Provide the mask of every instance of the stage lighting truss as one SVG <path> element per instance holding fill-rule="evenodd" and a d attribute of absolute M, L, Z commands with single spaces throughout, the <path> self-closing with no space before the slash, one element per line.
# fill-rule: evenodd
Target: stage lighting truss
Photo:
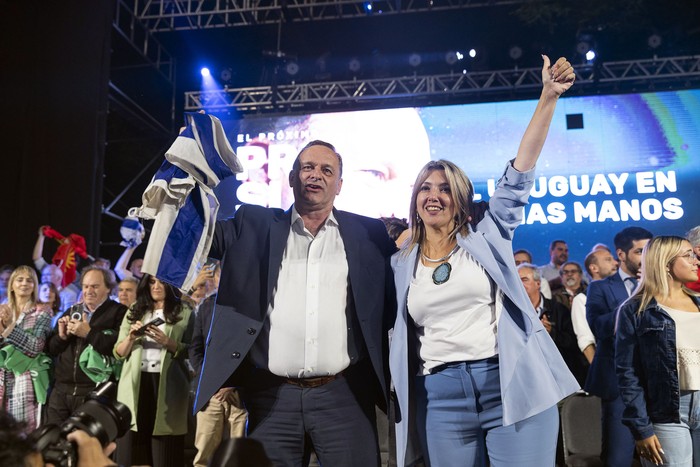
<path fill-rule="evenodd" d="M 474 96 L 480 101 L 522 97 L 531 94 L 541 87 L 541 69 L 537 67 L 509 70 L 444 74 L 438 75 L 323 82 L 227 89 L 218 91 L 197 91 L 185 93 L 185 111 L 196 111 L 206 108 L 209 112 L 233 110 L 240 112 L 282 112 L 291 110 L 300 111 L 326 105 L 342 106 L 348 109 L 370 105 L 384 99 L 383 105 L 391 106 L 390 101 L 418 101 L 422 98 L 444 97 L 441 102 Z M 581 95 L 590 92 L 609 92 L 642 91 L 663 85 L 673 88 L 700 86 L 700 56 L 682 56 L 676 57 L 611 62 L 576 66 L 576 88 Z"/>
<path fill-rule="evenodd" d="M 139 21 L 134 12 L 134 0 L 117 0 L 112 26 L 114 31 L 126 40 L 142 58 L 143 60 L 147 62 L 155 69 L 172 85 L 174 78 L 175 59 L 157 39 L 143 22 Z"/>
<path fill-rule="evenodd" d="M 151 32 L 204 29 L 262 24 L 276 24 L 282 19 L 287 22 L 300 22 L 359 17 L 365 17 L 370 13 L 376 15 L 450 10 L 480 7 L 517 4 L 526 0 L 393 0 L 368 1 L 342 0 L 142 0 L 129 0 L 133 5 L 133 9 L 138 17 L 148 28 Z M 372 7 L 368 11 L 368 3 Z"/>

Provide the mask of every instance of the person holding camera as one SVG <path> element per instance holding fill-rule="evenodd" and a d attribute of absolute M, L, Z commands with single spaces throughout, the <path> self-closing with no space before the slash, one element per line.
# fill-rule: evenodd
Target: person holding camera
<path fill-rule="evenodd" d="M 114 357 L 124 361 L 116 398 L 127 405 L 132 413 L 132 429 L 117 442 L 117 462 L 122 465 L 147 465 L 167 467 L 184 464 L 184 436 L 187 432 L 187 416 L 189 408 L 189 382 L 190 376 L 185 364 L 194 326 L 194 312 L 181 301 L 179 291 L 149 274 L 144 274 L 138 286 L 136 302 L 125 317 L 120 327 L 118 340 L 114 348 Z"/>
<path fill-rule="evenodd" d="M 54 464 L 45 463 L 41 453 L 31 438 L 26 436 L 27 427 L 26 423 L 14 419 L 10 414 L 0 411 L 0 466 L 23 466 L 50 467 Z M 104 467 L 117 466 L 108 457 L 115 448 L 115 443 L 110 443 L 104 450 L 99 441 L 82 430 L 77 430 L 67 434 L 67 440 L 75 444 L 78 456 L 77 467 Z"/>
<path fill-rule="evenodd" d="M 39 417 L 39 403 L 46 397 L 46 387 L 43 387 L 43 397 L 36 392 L 32 380 L 32 372 L 41 372 L 41 357 L 47 360 L 43 364 L 43 371 L 48 385 L 48 368 L 50 361 L 43 353 L 46 340 L 51 330 L 51 316 L 37 305 L 37 274 L 30 266 L 20 266 L 11 273 L 8 285 L 8 303 L 0 306 L 0 371 L 0 406 L 17 419 L 25 422 L 28 429 L 36 428 Z M 40 384 L 37 388 L 41 392 Z"/>
<path fill-rule="evenodd" d="M 112 350 L 117 339 L 117 330 L 128 308 L 108 298 L 115 283 L 113 272 L 91 264 L 82 271 L 81 282 L 83 294 L 83 302 L 68 309 L 58 320 L 47 345 L 47 352 L 55 358 L 55 384 L 48 401 L 47 423 L 59 424 L 84 403 L 87 395 L 95 388 L 96 384 L 82 369 L 79 363 L 81 355 L 90 344 L 96 352 L 104 356 L 112 356 Z"/>

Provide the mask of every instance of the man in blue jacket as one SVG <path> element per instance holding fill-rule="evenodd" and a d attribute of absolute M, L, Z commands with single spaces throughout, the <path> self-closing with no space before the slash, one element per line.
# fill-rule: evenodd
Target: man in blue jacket
<path fill-rule="evenodd" d="M 631 465 L 634 453 L 634 440 L 628 428 L 622 424 L 622 413 L 625 408 L 620 396 L 615 369 L 614 350 L 614 334 L 617 307 L 628 298 L 637 285 L 637 280 L 641 267 L 641 257 L 643 248 L 653 236 L 648 230 L 638 227 L 628 227 L 619 232 L 614 238 L 614 242 L 619 262 L 618 272 L 604 279 L 592 282 L 588 287 L 586 307 L 586 318 L 596 340 L 596 351 L 586 381 L 585 390 L 601 398 L 602 406 L 602 459 L 606 466 L 619 467 Z"/>
<path fill-rule="evenodd" d="M 331 144 L 313 140 L 300 152 L 288 177 L 296 201 L 288 211 L 249 205 L 240 207 L 234 218 L 218 222 L 209 256 L 221 260 L 222 275 L 199 381 L 195 410 L 199 410 L 223 387 L 239 387 L 248 411 L 248 436 L 261 442 L 275 466 L 299 466 L 304 458 L 305 439 L 310 439 L 322 465 L 338 467 L 367 467 L 380 465 L 376 431 L 375 404 L 386 407 L 388 396 L 388 327 L 393 322 L 395 297 L 389 259 L 396 249 L 381 221 L 334 209 L 333 203 L 342 186 L 342 159 Z"/>

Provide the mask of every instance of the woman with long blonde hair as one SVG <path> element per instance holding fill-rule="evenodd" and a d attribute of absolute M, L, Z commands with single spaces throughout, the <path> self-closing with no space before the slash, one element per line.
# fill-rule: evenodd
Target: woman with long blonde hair
<path fill-rule="evenodd" d="M 697 277 L 698 260 L 689 242 L 685 238 L 674 236 L 659 236 L 651 240 L 643 250 L 641 281 L 631 297 L 619 307 L 617 319 L 615 359 L 619 386 L 624 404 L 623 421 L 631 430 L 643 465 L 700 466 L 700 341 L 697 337 L 700 333 L 700 296 L 683 285 Z"/>
<path fill-rule="evenodd" d="M 543 56 L 541 97 L 514 159 L 507 163 L 505 171 L 482 216 L 474 211 L 472 184 L 461 168 L 446 160 L 431 161 L 418 173 L 410 203 L 411 236 L 392 258 L 398 305 L 390 352 L 390 367 L 401 415 L 396 426 L 397 465 L 405 465 L 410 434 L 417 432 L 426 465 L 455 467 L 480 465 L 488 461 L 493 465 L 512 465 L 538 467 L 554 465 L 558 423 L 557 402 L 579 388 L 535 311 L 523 287 L 514 262 L 512 243 L 514 231 L 522 222 L 523 211 L 535 179 L 535 165 L 541 152 L 558 99 L 574 82 L 575 74 L 571 65 L 563 56 L 552 65 L 548 57 Z M 483 218 L 473 227 L 469 224 L 472 217 Z"/>
<path fill-rule="evenodd" d="M 0 399 L 1 407 L 16 419 L 26 422 L 27 429 L 31 430 L 37 427 L 39 420 L 39 405 L 32 380 L 32 368 L 20 373 L 11 362 L 34 360 L 44 349 L 46 340 L 51 331 L 51 316 L 37 305 L 38 278 L 35 270 L 28 266 L 19 266 L 11 274 L 8 286 L 8 303 L 0 306 L 0 345 L 3 356 L 0 366 Z"/>

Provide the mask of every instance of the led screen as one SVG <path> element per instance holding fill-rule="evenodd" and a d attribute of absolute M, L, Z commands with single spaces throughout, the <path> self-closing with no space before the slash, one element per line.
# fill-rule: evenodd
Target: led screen
<path fill-rule="evenodd" d="M 558 104 L 543 152 L 536 168 L 536 181 L 525 214 L 525 221 L 515 234 L 514 247 L 530 249 L 538 265 L 548 262 L 548 245 L 552 239 L 565 239 L 570 245 L 570 259 L 581 261 L 597 241 L 612 246 L 615 233 L 628 225 L 641 225 L 656 234 L 683 234 L 700 222 L 699 210 L 700 134 L 700 90 L 670 92 L 564 98 Z M 374 217 L 385 216 L 407 217 L 411 187 L 420 168 L 430 159 L 450 159 L 462 167 L 473 182 L 477 199 L 487 200 L 509 159 L 514 158 L 537 101 L 509 102 L 417 108 L 391 109 L 223 121 L 228 137 L 247 170 L 236 178 L 224 181 L 216 190 L 222 205 L 219 217 L 229 217 L 240 203 L 253 203 L 287 209 L 293 201 L 287 175 L 300 148 L 310 140 L 319 139 L 333 143 L 344 160 L 342 191 L 336 201 L 336 207 Z"/>

